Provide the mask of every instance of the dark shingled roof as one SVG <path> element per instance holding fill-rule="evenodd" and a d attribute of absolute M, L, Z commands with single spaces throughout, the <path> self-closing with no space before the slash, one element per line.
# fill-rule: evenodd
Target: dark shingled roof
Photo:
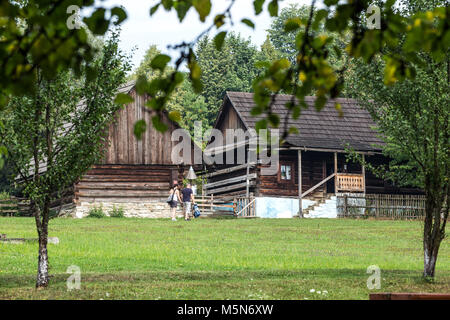
<path fill-rule="evenodd" d="M 286 140 L 287 144 L 297 147 L 328 149 L 335 149 L 340 150 L 344 149 L 347 142 L 353 148 L 358 151 L 380 151 L 380 145 L 383 144 L 374 128 L 375 124 L 367 111 L 358 106 L 357 101 L 353 99 L 339 98 L 329 100 L 323 109 L 319 113 L 314 107 L 315 97 L 308 96 L 304 99 L 308 106 L 308 109 L 302 109 L 300 117 L 295 120 L 290 117 L 289 122 L 289 126 L 294 126 L 299 130 L 299 134 L 290 134 Z M 226 92 L 227 97 L 241 118 L 247 128 L 254 128 L 256 122 L 265 116 L 251 116 L 250 111 L 255 106 L 252 93 L 234 92 Z M 273 107 L 272 111 L 280 116 L 282 122 L 287 112 L 285 105 L 293 97 L 289 95 L 277 95 Z M 343 116 L 339 117 L 339 113 L 335 108 L 335 102 L 338 102 L 342 106 Z"/>

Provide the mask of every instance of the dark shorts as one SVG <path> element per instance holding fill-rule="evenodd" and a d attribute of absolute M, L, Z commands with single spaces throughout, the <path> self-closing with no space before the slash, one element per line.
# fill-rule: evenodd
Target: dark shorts
<path fill-rule="evenodd" d="M 178 202 L 177 201 L 173 201 L 169 204 L 171 208 L 176 208 L 178 204 Z"/>

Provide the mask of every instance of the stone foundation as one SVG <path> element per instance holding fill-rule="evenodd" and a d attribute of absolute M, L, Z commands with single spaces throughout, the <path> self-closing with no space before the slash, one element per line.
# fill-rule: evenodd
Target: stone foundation
<path fill-rule="evenodd" d="M 103 202 L 97 201 L 95 202 L 81 202 L 77 204 L 72 215 L 73 217 L 80 218 L 86 217 L 91 209 L 101 207 L 104 213 L 109 216 L 114 207 L 123 209 L 125 217 L 154 218 L 171 218 L 170 207 L 166 202 L 158 201 L 127 202 Z M 181 207 L 178 205 L 177 212 L 177 216 L 181 216 L 183 215 Z"/>

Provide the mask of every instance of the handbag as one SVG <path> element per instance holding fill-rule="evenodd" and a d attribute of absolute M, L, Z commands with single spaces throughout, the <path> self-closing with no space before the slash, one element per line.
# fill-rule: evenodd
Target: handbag
<path fill-rule="evenodd" d="M 196 218 L 200 216 L 201 214 L 197 204 L 194 204 L 193 208 L 194 212 L 194 217 Z"/>
<path fill-rule="evenodd" d="M 174 198 L 175 192 L 175 191 L 171 194 L 170 194 L 166 201 L 168 204 L 172 203 Z"/>

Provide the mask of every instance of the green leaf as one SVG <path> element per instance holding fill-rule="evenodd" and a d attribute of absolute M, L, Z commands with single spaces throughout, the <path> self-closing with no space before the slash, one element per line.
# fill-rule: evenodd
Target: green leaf
<path fill-rule="evenodd" d="M 276 128 L 277 127 L 279 126 L 280 120 L 279 116 L 273 113 L 272 113 L 268 115 L 268 119 L 271 125 Z"/>
<path fill-rule="evenodd" d="M 257 121 L 255 125 L 255 130 L 258 132 L 263 129 L 267 129 L 267 119 L 262 119 L 258 121 Z"/>
<path fill-rule="evenodd" d="M 211 1 L 209 0 L 193 0 L 192 3 L 194 7 L 198 13 L 202 22 L 205 22 L 206 17 L 208 16 L 211 10 Z"/>
<path fill-rule="evenodd" d="M 271 17 L 274 17 L 278 16 L 278 11 L 279 7 L 278 4 L 278 0 L 273 0 L 269 3 L 268 8 L 268 10 L 270 14 Z"/>
<path fill-rule="evenodd" d="M 217 50 L 221 50 L 223 46 L 224 42 L 227 33 L 228 32 L 224 31 L 219 33 L 214 37 L 214 41 L 215 47 Z"/>
<path fill-rule="evenodd" d="M 181 2 L 177 2 L 174 4 L 174 8 L 176 9 L 179 20 L 181 22 L 183 21 L 186 15 L 186 14 L 191 7 L 191 4 L 185 1 Z"/>
<path fill-rule="evenodd" d="M 121 23 L 127 18 L 127 14 L 125 10 L 121 7 L 115 7 L 111 9 L 111 16 L 117 16 L 118 20 L 114 22 L 115 25 L 119 25 Z"/>
<path fill-rule="evenodd" d="M 139 76 L 137 80 L 136 81 L 136 92 L 140 95 L 146 93 L 148 86 L 148 82 L 145 76 Z"/>
<path fill-rule="evenodd" d="M 156 115 L 152 117 L 152 123 L 155 129 L 160 132 L 164 132 L 168 130 L 168 126 L 163 122 L 162 123 L 160 116 L 158 115 Z"/>
<path fill-rule="evenodd" d="M 225 20 L 225 16 L 222 14 L 218 15 L 216 15 L 214 19 L 214 23 L 216 27 L 216 28 L 220 28 L 223 24 L 224 26 L 225 21 L 223 20 Z"/>
<path fill-rule="evenodd" d="M 264 5 L 265 0 L 254 0 L 253 5 L 254 3 L 254 6 L 255 14 L 258 15 L 262 12 L 263 8 L 263 3 Z"/>
<path fill-rule="evenodd" d="M 164 9 L 168 11 L 172 8 L 173 4 L 173 0 L 161 0 L 161 4 L 163 5 Z"/>
<path fill-rule="evenodd" d="M 134 100 L 130 95 L 122 93 L 118 93 L 120 94 L 117 94 L 115 100 L 114 98 L 114 103 L 121 105 L 125 105 L 133 102 Z"/>
<path fill-rule="evenodd" d="M 291 126 L 290 128 L 289 126 L 288 132 L 290 135 L 299 134 L 299 131 L 297 127 L 295 127 Z"/>
<path fill-rule="evenodd" d="M 99 8 L 89 17 L 84 18 L 83 20 L 94 35 L 101 35 L 105 34 L 108 29 L 109 25 L 109 21 L 105 19 L 105 14 L 106 10 L 103 8 Z"/>
<path fill-rule="evenodd" d="M 171 59 L 170 56 L 163 54 L 159 54 L 153 58 L 151 62 L 151 66 L 153 69 L 157 69 L 161 71 L 164 71 L 165 68 L 168 63 Z"/>
<path fill-rule="evenodd" d="M 251 28 L 253 29 L 255 28 L 255 24 L 249 19 L 244 18 L 244 19 L 241 20 L 241 22 L 245 24 Z"/>
<path fill-rule="evenodd" d="M 142 134 L 146 131 L 147 127 L 145 120 L 141 119 L 136 122 L 134 126 L 134 134 L 138 140 L 141 140 L 142 136 Z"/>
<path fill-rule="evenodd" d="M 324 0 L 324 4 L 327 6 L 330 6 L 335 5 L 340 1 L 338 0 Z"/>
<path fill-rule="evenodd" d="M 299 29 L 302 24 L 302 22 L 300 18 L 296 17 L 287 20 L 284 25 L 284 28 L 285 32 L 290 32 Z"/>
<path fill-rule="evenodd" d="M 150 12 L 150 16 L 153 16 L 156 12 L 158 9 L 160 5 L 160 3 L 156 4 L 155 6 L 151 7 Z"/>
<path fill-rule="evenodd" d="M 203 89 L 203 85 L 201 79 L 202 71 L 198 63 L 195 59 L 195 56 L 192 50 L 191 50 L 189 54 L 189 60 L 188 67 L 190 71 L 189 76 L 195 93 L 201 93 Z"/>
<path fill-rule="evenodd" d="M 181 114 L 177 111 L 170 111 L 168 115 L 170 120 L 175 121 L 173 122 L 179 123 L 181 120 Z"/>

